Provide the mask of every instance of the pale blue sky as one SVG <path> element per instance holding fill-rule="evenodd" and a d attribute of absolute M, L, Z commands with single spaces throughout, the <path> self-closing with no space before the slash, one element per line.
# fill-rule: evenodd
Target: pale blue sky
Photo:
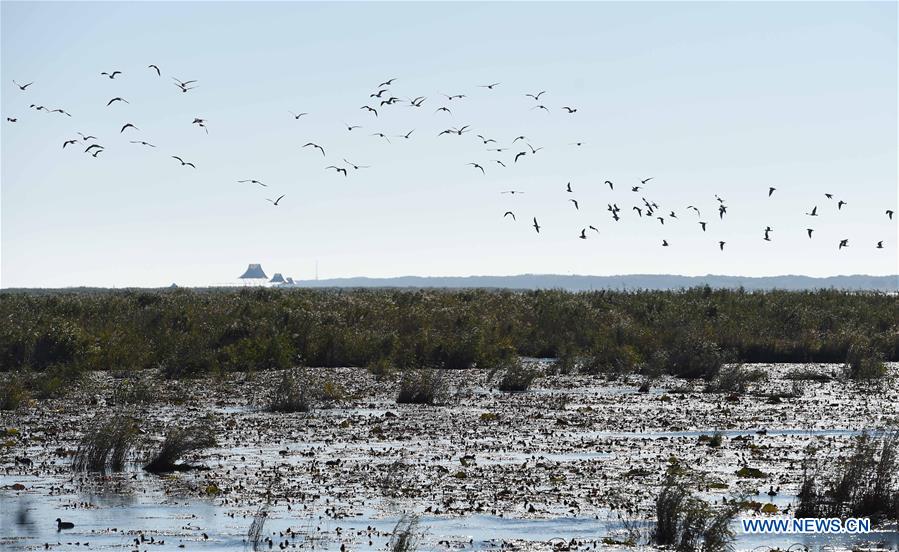
<path fill-rule="evenodd" d="M 608 274 L 641 273 L 772 275 L 888 274 L 897 272 L 897 222 L 883 213 L 897 204 L 897 3 L 143 3 L 2 3 L 2 228 L 1 286 L 206 284 L 232 282 L 251 261 L 296 278 L 311 278 L 318 259 L 321 277 L 546 273 Z M 428 96 L 420 111 L 403 104 L 382 108 L 377 118 L 359 109 L 379 82 L 396 76 L 390 93 L 402 98 Z M 511 163 L 522 142 L 502 153 L 487 152 L 474 133 L 497 139 L 504 148 L 519 134 L 544 150 Z M 79 132 L 98 136 L 106 150 L 96 159 L 62 142 Z M 640 220 L 631 209 L 644 196 L 680 220 Z M 345 159 L 372 167 L 343 176 L 323 168 Z M 199 88 L 182 95 L 172 78 L 199 80 Z M 73 117 L 29 110 L 30 103 L 66 109 Z M 436 137 L 445 128 L 469 124 L 472 134 Z M 370 133 L 401 134 L 415 128 L 412 138 L 383 141 Z M 523 94 L 543 90 L 547 114 Z M 729 214 L 719 222 L 715 194 L 725 197 Z M 702 234 L 690 204 L 701 208 L 709 230 Z M 582 241 L 576 235 L 590 223 L 602 231 Z M 325 146 L 327 155 L 298 147 L 310 140 Z M 611 201 L 623 209 L 617 224 L 605 209 Z M 190 124 L 194 117 L 207 118 L 209 134 Z M 629 189 L 650 175 L 655 178 L 638 194 Z M 196 163 L 197 170 L 181 167 L 171 154 Z M 249 177 L 264 181 L 269 188 L 235 182 Z M 98 74 L 112 69 L 125 72 L 112 81 Z M 528 224 L 535 215 L 543 227 L 539 237 Z M 762 240 L 765 225 L 774 227 L 770 244 Z M 156 150 L 128 143 L 129 139 L 147 140 Z M 442 104 L 452 107 L 454 116 L 433 112 Z M 35 84 L 21 93 L 11 80 Z M 527 192 L 514 197 L 498 193 L 509 188 Z M 449 103 L 440 93 L 468 95 Z M 296 122 L 287 110 L 311 113 Z M 141 131 L 118 133 L 126 121 Z M 286 194 L 278 208 L 264 200 Z M 516 212 L 518 222 L 502 218 L 506 209 Z M 841 238 L 849 238 L 850 248 L 836 251 Z M 105 106 L 116 95 L 131 102 Z M 477 86 L 501 81 L 493 92 Z M 803 216 L 817 204 L 819 218 Z M 348 133 L 342 122 L 364 126 Z M 466 162 L 483 164 L 485 176 Z M 849 202 L 838 214 L 835 200 Z M 146 66 L 158 64 L 161 78 Z M 567 116 L 562 105 L 579 108 Z"/>

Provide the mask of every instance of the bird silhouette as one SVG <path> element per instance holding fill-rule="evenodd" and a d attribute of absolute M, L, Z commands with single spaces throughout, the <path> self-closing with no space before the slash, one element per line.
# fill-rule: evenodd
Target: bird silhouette
<path fill-rule="evenodd" d="M 810 239 L 812 238 L 812 234 L 814 230 L 815 229 L 809 228 L 806 229 L 807 233 L 807 234 Z"/>
<path fill-rule="evenodd" d="M 511 215 L 512 219 L 515 220 L 516 220 L 515 214 L 511 211 L 506 211 L 503 216 L 503 218 L 504 218 Z"/>
<path fill-rule="evenodd" d="M 110 72 L 103 72 L 99 73 L 103 76 L 107 76 L 110 79 L 114 79 L 116 75 L 122 74 L 122 72 L 117 70 Z"/>
<path fill-rule="evenodd" d="M 282 194 L 281 196 L 274 200 L 267 198 L 265 199 L 268 201 L 272 203 L 273 203 L 274 206 L 278 206 L 279 203 L 282 198 L 286 196 Z"/>
<path fill-rule="evenodd" d="M 538 234 L 540 231 L 541 226 L 538 223 L 536 217 L 534 217 L 533 220 L 533 226 Z"/>
<path fill-rule="evenodd" d="M 668 241 L 663 239 L 662 244 L 663 247 L 668 247 L 669 245 Z"/>
<path fill-rule="evenodd" d="M 506 167 L 505 163 L 504 163 L 500 160 L 492 160 L 503 167 Z"/>
<path fill-rule="evenodd" d="M 566 110 L 569 114 L 573 114 L 573 113 L 577 112 L 577 108 L 572 108 L 567 106 L 563 106 L 562 109 Z"/>
<path fill-rule="evenodd" d="M 580 239 L 587 239 L 586 233 L 586 229 L 582 229 L 579 236 Z"/>
<path fill-rule="evenodd" d="M 375 136 L 380 137 L 384 139 L 389 143 L 390 143 L 389 138 L 384 134 L 380 132 L 376 132 L 378 133 L 372 133 L 371 136 Z"/>
<path fill-rule="evenodd" d="M 17 118 L 7 117 L 6 120 L 13 123 L 17 122 Z"/>
<path fill-rule="evenodd" d="M 102 148 L 104 147 L 98 144 L 90 144 L 84 151 L 87 152 L 91 152 L 89 151 L 93 149 L 96 148 L 104 149 Z"/>
<path fill-rule="evenodd" d="M 257 184 L 264 187 L 267 187 L 267 185 L 260 181 L 253 179 L 246 179 L 244 180 L 239 180 L 236 182 L 241 183 L 252 183 Z"/>
<path fill-rule="evenodd" d="M 139 131 L 138 127 L 137 127 L 131 123 L 127 123 L 121 127 L 120 133 L 122 133 L 128 128 L 132 128 Z"/>
<path fill-rule="evenodd" d="M 571 183 L 569 181 L 567 184 L 566 190 L 568 193 L 572 193 Z"/>
<path fill-rule="evenodd" d="M 607 181 L 603 182 L 609 186 L 610 190 L 614 190 L 614 185 L 612 181 L 606 180 Z"/>
<path fill-rule="evenodd" d="M 347 169 L 344 168 L 331 165 L 332 166 L 325 167 L 326 171 L 328 169 L 333 169 L 338 173 L 342 172 L 345 177 L 347 176 Z"/>
<path fill-rule="evenodd" d="M 572 202 L 576 210 L 579 210 L 579 206 L 577 200 L 573 199 L 569 199 L 568 201 Z"/>
<path fill-rule="evenodd" d="M 501 84 L 500 82 L 495 82 L 497 83 L 494 83 L 486 85 L 481 85 L 478 87 L 487 88 L 491 90 L 495 87 Z"/>
<path fill-rule="evenodd" d="M 485 173 L 484 169 L 481 165 L 472 162 L 467 164 L 470 165 L 476 168 L 481 170 L 484 175 Z"/>
<path fill-rule="evenodd" d="M 376 109 L 371 107 L 367 105 L 363 105 L 365 106 L 360 107 L 360 109 L 363 109 L 373 113 L 377 118 L 378 114 L 378 113 Z"/>
<path fill-rule="evenodd" d="M 886 210 L 885 213 L 888 217 L 891 221 L 892 220 L 894 212 L 893 210 Z"/>
<path fill-rule="evenodd" d="M 357 170 L 365 168 L 370 168 L 370 166 L 364 165 L 358 165 L 351 162 L 350 162 L 344 158 L 343 160 L 346 164 L 350 166 L 355 170 Z"/>
<path fill-rule="evenodd" d="M 303 116 L 308 115 L 308 113 L 306 112 L 295 113 L 295 112 L 289 110 L 288 112 L 296 119 L 294 120 L 298 120 Z"/>
<path fill-rule="evenodd" d="M 26 84 L 22 85 L 21 85 L 14 80 L 13 79 L 14 84 L 22 91 L 26 91 L 27 88 L 33 84 L 33 82 L 30 82 Z"/>
<path fill-rule="evenodd" d="M 451 110 L 447 107 L 443 106 L 441 107 L 436 109 L 435 112 L 436 113 L 442 111 L 452 114 Z"/>
<path fill-rule="evenodd" d="M 378 85 L 378 89 L 379 88 L 386 86 L 390 86 L 395 80 L 398 80 L 396 78 L 392 78 Z"/>
<path fill-rule="evenodd" d="M 648 177 L 650 178 L 643 179 L 641 180 L 641 184 L 645 185 L 648 181 L 652 180 L 655 177 Z"/>
<path fill-rule="evenodd" d="M 77 132 L 82 139 L 83 140 L 85 141 L 90 140 L 94 140 L 98 139 L 96 137 L 91 135 L 87 135 L 87 136 L 80 132 Z"/>
<path fill-rule="evenodd" d="M 846 201 L 841 200 L 839 201 L 838 202 L 838 210 L 841 210 L 842 206 L 848 203 L 844 202 Z"/>
<path fill-rule="evenodd" d="M 151 64 L 147 66 L 149 67 L 148 68 L 156 69 L 154 70 L 156 71 L 158 76 L 161 76 L 161 72 L 158 66 L 154 64 Z"/>
<path fill-rule="evenodd" d="M 106 105 L 109 106 L 113 103 L 119 101 L 126 103 L 130 103 L 128 101 L 123 98 L 119 97 L 115 97 L 110 100 L 109 101 Z"/>
<path fill-rule="evenodd" d="M 309 142 L 305 144 L 301 147 L 303 148 L 311 146 L 321 151 L 322 155 L 325 156 L 325 150 L 320 146 L 314 143 L 310 142 Z"/>
<path fill-rule="evenodd" d="M 75 144 L 79 141 L 75 139 L 71 139 L 63 142 L 62 148 L 65 149 L 66 146 L 71 144 Z"/>
<path fill-rule="evenodd" d="M 838 246 L 838 250 L 843 248 L 844 247 L 848 247 L 848 239 L 841 239 Z"/>
<path fill-rule="evenodd" d="M 198 81 L 194 80 L 184 81 L 183 82 L 178 79 L 173 77 L 174 83 L 182 92 L 182 93 L 186 93 L 187 91 L 192 90 L 196 88 L 196 86 L 190 87 L 189 84 L 195 83 Z"/>
<path fill-rule="evenodd" d="M 187 162 L 186 162 L 181 158 L 177 156 L 170 156 L 173 158 L 177 160 L 181 163 L 182 166 L 189 166 L 193 168 L 197 168 L 196 167 L 193 163 Z"/>
<path fill-rule="evenodd" d="M 706 222 L 700 221 L 699 223 L 701 227 L 703 232 L 707 231 L 706 230 Z"/>
<path fill-rule="evenodd" d="M 146 146 L 155 148 L 156 146 L 152 144 L 145 141 L 143 141 L 131 140 L 130 143 L 136 144 L 140 144 Z"/>
<path fill-rule="evenodd" d="M 719 241 L 719 247 L 722 252 L 723 250 L 726 242 L 724 241 Z"/>
<path fill-rule="evenodd" d="M 515 155 L 513 163 L 517 163 L 518 159 L 521 157 L 526 155 L 526 152 L 522 151 Z"/>
<path fill-rule="evenodd" d="M 814 206 L 810 213 L 806 213 L 806 215 L 811 216 L 817 216 L 817 206 Z"/>
<path fill-rule="evenodd" d="M 513 194 L 511 195 L 519 194 L 523 194 L 526 192 L 514 190 L 506 190 L 508 191 L 499 192 L 502 194 Z"/>
<path fill-rule="evenodd" d="M 878 241 L 876 245 L 876 248 L 881 249 L 883 249 L 883 241 Z"/>
<path fill-rule="evenodd" d="M 539 101 L 540 96 L 546 93 L 546 91 L 545 90 L 535 94 L 525 94 L 525 96 L 533 98 L 535 101 Z"/>
<path fill-rule="evenodd" d="M 776 189 L 775 187 L 769 187 L 768 193 L 768 197 L 772 197 L 771 196 Z"/>
<path fill-rule="evenodd" d="M 358 125 L 350 125 L 346 123 L 344 123 L 344 125 L 347 129 L 349 131 L 353 131 L 351 130 L 362 128 L 362 126 Z"/>

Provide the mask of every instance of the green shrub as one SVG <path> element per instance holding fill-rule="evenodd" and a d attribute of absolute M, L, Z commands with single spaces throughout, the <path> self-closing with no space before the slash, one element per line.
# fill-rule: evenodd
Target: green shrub
<path fill-rule="evenodd" d="M 444 375 L 438 369 L 420 369 L 418 370 L 408 370 L 404 372 L 400 381 L 400 386 L 396 401 L 400 404 L 416 404 L 433 405 L 445 399 L 448 387 Z"/>
<path fill-rule="evenodd" d="M 291 413 L 300 412 L 309 412 L 312 408 L 313 392 L 311 388 L 309 375 L 304 371 L 295 371 L 285 370 L 278 384 L 272 392 L 269 404 L 269 410 L 273 412 Z"/>
<path fill-rule="evenodd" d="M 539 370 L 533 367 L 525 365 L 520 359 L 516 358 L 504 363 L 500 369 L 501 375 L 498 384 L 498 390 L 506 392 L 522 392 L 527 390 L 531 384 L 540 374 Z"/>
<path fill-rule="evenodd" d="M 23 383 L 21 376 L 17 374 L 7 374 L 0 383 L 0 410 L 16 410 L 27 401 L 30 397 L 27 389 Z"/>
<path fill-rule="evenodd" d="M 880 354 L 867 340 L 856 340 L 850 346 L 846 356 L 845 369 L 846 373 L 849 378 L 855 380 L 865 380 L 880 379 L 886 375 L 886 367 L 883 362 Z"/>
<path fill-rule="evenodd" d="M 668 475 L 655 504 L 656 524 L 653 537 L 656 544 L 669 547 L 682 552 L 722 552 L 731 549 L 735 535 L 730 525 L 740 509 L 734 504 L 724 505 L 716 509 L 701 499 L 694 497 L 683 483 L 674 475 Z"/>

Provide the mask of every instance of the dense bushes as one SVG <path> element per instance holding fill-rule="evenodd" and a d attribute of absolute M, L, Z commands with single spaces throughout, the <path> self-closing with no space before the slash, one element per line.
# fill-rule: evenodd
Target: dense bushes
<path fill-rule="evenodd" d="M 464 290 L 325 290 L 256 288 L 207 290 L 3 292 L 0 296 L 0 366 L 7 371 L 24 370 L 53 372 L 67 377 L 87 369 L 118 370 L 161 368 L 169 377 L 233 370 L 283 369 L 300 365 L 462 369 L 473 366 L 494 368 L 514 356 L 561 356 L 560 372 L 575 369 L 596 373 L 667 372 L 686 377 L 714 378 L 723 362 L 846 362 L 853 377 L 877 376 L 880 360 L 899 360 L 899 305 L 895 296 L 879 293 L 851 293 L 836 291 L 750 293 L 699 288 L 675 292 L 596 292 Z"/>
<path fill-rule="evenodd" d="M 653 539 L 656 544 L 670 547 L 680 552 L 723 552 L 730 549 L 734 536 L 731 524 L 738 512 L 737 504 L 724 505 L 717 509 L 692 494 L 685 484 L 674 475 L 668 475 L 655 504 L 656 522 Z"/>
<path fill-rule="evenodd" d="M 869 518 L 876 524 L 891 521 L 899 521 L 899 431 L 889 431 L 876 438 L 868 434 L 862 434 L 857 438 L 851 454 L 839 461 L 834 468 L 822 473 L 818 470 L 813 453 L 806 461 L 804 479 L 798 494 L 799 502 L 796 511 L 796 517 L 844 518 L 848 517 Z"/>

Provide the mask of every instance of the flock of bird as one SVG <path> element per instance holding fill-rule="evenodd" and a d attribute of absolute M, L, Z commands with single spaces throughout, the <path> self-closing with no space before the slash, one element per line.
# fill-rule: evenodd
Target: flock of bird
<path fill-rule="evenodd" d="M 505 146 L 484 134 L 473 134 L 490 156 L 490 161 L 472 161 L 466 164 L 485 176 L 489 170 L 485 166 L 503 169 L 543 150 L 543 146 L 534 147 L 525 135 L 514 136 Z M 660 228 L 665 228 L 666 221 L 680 221 L 677 212 L 646 197 L 654 177 L 647 177 L 631 184 L 625 184 L 624 189 L 640 196 L 626 212 L 615 201 L 607 204 L 608 215 L 613 223 L 620 221 L 625 212 L 639 219 L 658 221 Z M 403 99 L 390 92 L 397 78 L 390 78 L 378 84 L 359 109 L 366 116 L 379 120 L 394 106 L 403 104 L 413 109 L 422 109 L 429 97 L 417 96 Z M 579 108 L 567 105 L 550 108 L 544 101 L 547 90 L 522 94 L 531 104 L 529 110 L 556 111 L 564 116 L 576 116 Z M 84 153 L 96 158 L 106 150 L 96 137 L 78 132 L 79 138 L 66 139 L 61 147 L 85 145 Z M 470 98 L 466 93 L 440 94 L 443 98 L 431 113 L 435 116 L 453 114 L 452 104 Z M 371 166 L 351 162 L 342 156 L 340 161 L 325 165 L 324 169 L 347 178 L 351 173 Z M 475 132 L 470 124 L 448 127 L 436 134 L 438 138 L 468 135 Z M 415 128 L 399 135 L 389 136 L 382 132 L 373 132 L 371 136 L 389 143 L 391 139 L 412 140 Z M 199 87 L 197 80 L 181 80 L 172 76 L 174 86 L 183 94 Z M 706 232 L 708 223 L 697 206 L 689 205 L 684 208 L 696 215 L 697 232 Z M 591 224 L 571 232 L 572 236 L 582 240 L 588 239 L 590 233 L 600 234 L 597 225 Z M 124 122 L 119 130 L 119 135 L 138 136 L 141 128 L 130 122 Z M 323 145 L 309 141 L 298 147 L 329 158 Z M 30 104 L 29 109 L 73 117 L 62 108 L 49 108 L 42 105 Z M 716 194 L 717 212 L 720 221 L 724 220 L 728 207 L 724 199 Z M 197 169 L 196 164 L 179 155 L 169 155 L 183 167 Z M 112 80 L 124 78 L 125 74 L 119 70 L 101 72 L 100 76 Z M 769 225 L 759 231 L 760 239 L 771 242 L 774 229 Z M 237 179 L 240 184 L 253 184 L 267 188 L 267 184 L 256 178 Z M 191 123 L 209 133 L 206 118 L 195 117 Z M 130 104 L 128 100 L 120 96 L 114 96 L 106 104 L 107 109 L 118 103 Z M 499 81 L 478 86 L 487 94 L 502 85 Z M 143 147 L 154 148 L 158 147 L 143 139 L 130 139 L 129 143 Z M 162 70 L 154 63 L 146 67 L 156 78 L 162 78 Z M 287 194 L 275 194 L 276 197 L 266 198 L 273 206 L 278 206 Z M 21 93 L 28 93 L 34 82 L 23 84 L 13 81 Z M 538 235 L 542 228 L 537 216 L 531 216 L 531 226 Z M 297 122 L 310 113 L 285 110 Z M 818 216 L 818 205 L 813 205 L 805 215 L 811 220 Z M 363 125 L 342 123 L 349 133 L 362 129 Z M 569 197 L 568 202 L 575 211 L 581 210 L 577 197 Z M 518 221 L 514 210 L 505 210 L 503 219 Z M 565 194 L 575 194 L 572 184 L 568 181 L 560 191 Z M 849 238 L 843 238 L 835 245 L 838 250 L 849 247 Z M 848 202 L 839 198 L 835 203 L 838 214 Z M 773 198 L 778 188 L 767 186 L 767 198 Z M 526 192 L 514 189 L 499 192 L 512 196 Z M 616 184 L 610 180 L 605 180 L 602 184 L 614 192 Z M 815 229 L 811 226 L 804 228 L 808 238 L 812 240 Z M 717 238 L 717 247 L 724 252 L 727 241 Z M 671 246 L 668 239 L 663 237 L 660 244 L 663 248 Z M 891 221 L 895 211 L 887 209 L 884 214 Z M 570 142 L 569 147 L 582 147 L 583 141 Z M 8 123 L 18 123 L 18 117 L 6 117 Z M 824 193 L 826 200 L 834 202 L 834 194 Z M 873 246 L 879 249 L 885 248 L 881 239 Z"/>

